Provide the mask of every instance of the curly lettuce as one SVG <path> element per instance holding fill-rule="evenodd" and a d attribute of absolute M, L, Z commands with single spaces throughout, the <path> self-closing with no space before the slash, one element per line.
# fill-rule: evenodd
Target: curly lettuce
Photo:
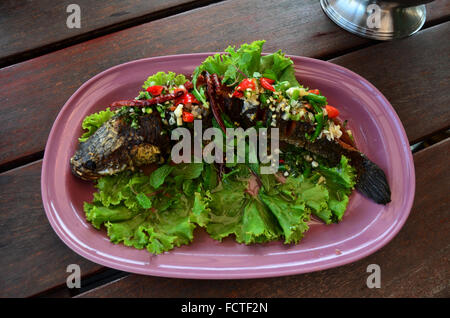
<path fill-rule="evenodd" d="M 186 77 L 182 74 L 177 74 L 173 72 L 159 72 L 149 77 L 148 77 L 146 81 L 144 83 L 142 87 L 144 90 L 149 87 L 152 86 L 156 85 L 167 86 L 177 86 L 182 85 L 187 81 Z"/>
<path fill-rule="evenodd" d="M 201 172 L 196 176 L 186 173 L 186 177 L 193 182 L 192 189 L 193 195 L 187 196 L 172 174 L 175 169 L 170 169 L 162 175 L 174 177 L 165 179 L 164 188 L 155 187 L 151 177 L 155 175 L 161 176 L 161 170 L 156 170 L 149 176 L 139 173 L 124 172 L 116 175 L 100 178 L 96 186 L 99 192 L 94 193 L 94 199 L 92 203 L 85 203 L 84 208 L 87 220 L 98 230 L 103 226 L 107 229 L 107 234 L 113 243 L 120 243 L 140 249 L 146 248 L 150 253 L 159 254 L 184 244 L 189 244 L 193 238 L 193 230 L 198 226 L 204 226 L 209 220 L 208 214 L 207 199 L 203 194 L 199 176 Z M 177 176 L 183 176 L 183 172 L 178 169 Z"/>
<path fill-rule="evenodd" d="M 84 118 L 83 122 L 82 123 L 82 128 L 88 131 L 85 131 L 79 139 L 79 142 L 85 142 L 90 136 L 94 134 L 97 129 L 99 128 L 115 114 L 114 112 L 109 109 L 111 108 L 107 108 L 106 110 L 95 113 L 92 114 Z"/>
<path fill-rule="evenodd" d="M 251 176 L 250 172 L 246 166 L 242 165 L 236 168 L 239 173 L 235 173 L 224 179 L 222 184 L 216 189 L 211 192 L 209 204 L 210 212 L 209 222 L 206 225 L 206 230 L 211 237 L 219 241 L 228 236 L 233 235 L 238 243 L 250 244 L 255 243 L 261 243 L 276 240 L 281 237 L 282 231 L 275 217 L 259 198 L 250 194 L 246 190 Z"/>
<path fill-rule="evenodd" d="M 232 236 L 239 243 L 246 244 L 263 243 L 281 239 L 286 244 L 296 244 L 302 239 L 309 228 L 308 224 L 312 214 L 328 224 L 339 222 L 342 218 L 348 203 L 348 197 L 354 187 L 356 176 L 354 169 L 348 164 L 348 159 L 343 156 L 339 165 L 335 167 L 322 166 L 308 175 L 288 176 L 283 183 L 273 175 L 261 175 L 262 186 L 256 192 L 249 190 L 255 177 L 247 165 L 239 164 L 219 179 L 214 165 L 196 164 L 162 165 L 149 176 L 142 173 L 123 172 L 114 176 L 99 178 L 93 202 L 83 204 L 87 219 L 97 229 L 105 227 L 111 241 L 140 249 L 146 248 L 151 253 L 158 254 L 189 243 L 193 240 L 193 232 L 196 227 L 203 227 L 212 238 L 220 241 L 226 237 Z"/>

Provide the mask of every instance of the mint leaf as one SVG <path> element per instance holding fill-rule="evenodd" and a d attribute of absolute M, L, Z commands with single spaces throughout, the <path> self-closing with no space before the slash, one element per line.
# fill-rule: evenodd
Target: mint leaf
<path fill-rule="evenodd" d="M 148 196 L 143 193 L 140 193 L 136 195 L 136 198 L 142 208 L 147 209 L 151 208 L 152 204 L 151 200 L 148 197 Z"/>
<path fill-rule="evenodd" d="M 171 166 L 168 164 L 162 166 L 157 169 L 151 174 L 149 182 L 153 188 L 158 189 L 164 182 L 167 176 L 173 171 L 174 167 L 175 166 Z"/>
<path fill-rule="evenodd" d="M 181 178 L 185 180 L 190 179 L 194 179 L 198 178 L 201 174 L 203 170 L 203 163 L 183 163 L 173 166 L 173 168 L 172 175 L 181 179 Z"/>

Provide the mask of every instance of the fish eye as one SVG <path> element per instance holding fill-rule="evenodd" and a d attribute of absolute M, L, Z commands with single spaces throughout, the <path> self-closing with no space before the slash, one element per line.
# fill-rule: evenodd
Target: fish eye
<path fill-rule="evenodd" d="M 96 165 L 95 162 L 91 161 L 93 160 L 89 160 L 84 164 L 85 168 L 86 168 L 90 170 L 94 170 L 96 169 Z"/>

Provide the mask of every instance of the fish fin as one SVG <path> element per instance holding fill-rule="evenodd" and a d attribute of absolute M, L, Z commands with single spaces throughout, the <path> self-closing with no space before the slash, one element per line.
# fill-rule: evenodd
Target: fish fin
<path fill-rule="evenodd" d="M 363 171 L 360 175 L 355 187 L 360 193 L 376 202 L 376 203 L 385 205 L 391 201 L 391 193 L 389 185 L 385 174 L 383 170 L 374 163 L 367 158 L 368 157 L 363 156 L 362 165 Z"/>

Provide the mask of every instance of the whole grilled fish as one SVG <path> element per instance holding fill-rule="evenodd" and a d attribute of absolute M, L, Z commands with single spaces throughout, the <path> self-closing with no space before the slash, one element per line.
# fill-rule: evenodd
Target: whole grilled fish
<path fill-rule="evenodd" d="M 115 115 L 101 126 L 97 131 L 84 142 L 80 143 L 77 150 L 74 155 L 70 160 L 71 171 L 74 175 L 84 180 L 94 180 L 106 175 L 111 175 L 126 170 L 133 170 L 137 167 L 158 161 L 160 157 L 167 149 L 169 142 L 168 136 L 162 133 L 162 123 L 159 114 L 142 114 L 138 118 L 139 129 L 131 127 L 130 122 L 122 115 Z"/>

